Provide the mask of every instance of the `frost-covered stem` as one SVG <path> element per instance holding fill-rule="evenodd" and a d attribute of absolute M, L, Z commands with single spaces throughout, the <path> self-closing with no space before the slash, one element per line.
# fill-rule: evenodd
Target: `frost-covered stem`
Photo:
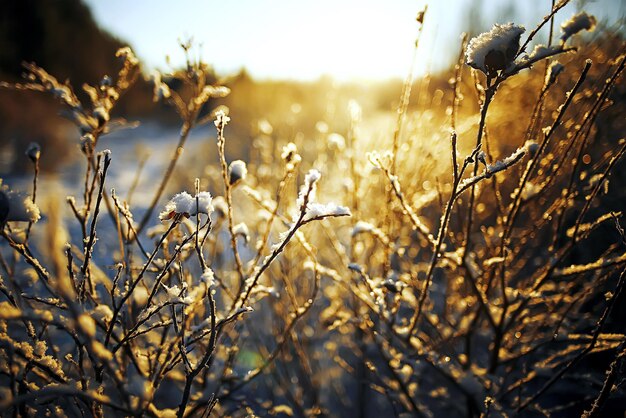
<path fill-rule="evenodd" d="M 217 129 L 217 139 L 218 153 L 220 161 L 222 174 L 224 185 L 225 196 L 228 210 L 227 209 L 228 226 L 230 237 L 230 241 L 238 275 L 240 280 L 239 288 L 237 295 L 241 293 L 245 284 L 245 277 L 243 269 L 243 264 L 241 260 L 237 246 L 237 237 L 234 230 L 233 208 L 232 201 L 232 188 L 228 171 L 228 167 L 225 154 L 225 142 L 224 129 L 227 122 L 226 122 L 224 118 L 219 118 L 216 125 Z"/>
<path fill-rule="evenodd" d="M 520 151 L 513 155 L 512 155 L 510 159 L 506 161 L 501 161 L 502 165 L 498 167 L 485 169 L 483 172 L 473 177 L 468 178 L 461 183 L 458 187 L 456 194 L 456 198 L 465 191 L 476 185 L 476 184 L 482 180 L 487 179 L 493 177 L 497 173 L 505 170 L 516 164 L 518 162 L 526 155 L 525 151 L 520 150 Z"/>
<path fill-rule="evenodd" d="M 409 323 L 409 331 L 407 334 L 407 340 L 410 338 L 418 323 L 428 292 L 433 273 L 441 252 L 453 206 L 457 196 L 457 188 L 464 173 L 469 163 L 469 159 L 466 159 L 457 178 L 453 179 L 453 183 L 452 192 L 441 219 L 441 223 L 438 231 L 435 245 L 425 280 L 421 292 L 419 296 L 418 305 Z M 453 162 L 456 160 L 455 147 L 452 147 L 452 156 Z"/>
<path fill-rule="evenodd" d="M 302 210 L 298 219 L 285 238 L 281 243 L 264 262 L 252 279 L 251 283 L 248 287 L 241 301 L 241 306 L 244 306 L 252 291 L 261 276 L 274 260 L 284 249 L 298 229 L 304 224 L 303 220 L 306 214 L 306 210 Z M 306 203 L 308 199 L 305 199 L 304 207 L 306 208 Z"/>
<path fill-rule="evenodd" d="M 83 230 L 84 231 L 83 238 L 86 238 L 86 224 L 85 220 L 87 211 L 89 206 L 90 198 L 90 189 L 89 182 L 91 175 L 92 166 L 96 166 L 93 162 L 93 149 L 91 143 L 87 142 L 85 145 L 86 149 L 85 148 L 86 162 L 87 164 L 85 172 L 84 185 L 83 196 L 83 200 L 85 207 L 85 213 L 81 217 L 81 221 L 84 225 Z"/>
<path fill-rule="evenodd" d="M 550 23 L 548 41 L 548 47 L 551 46 L 553 38 L 554 24 L 554 13 L 550 18 Z M 555 1 L 557 0 L 551 0 L 552 5 L 551 10 L 554 10 L 555 6 Z M 548 68 L 548 65 L 545 67 Z"/>
<path fill-rule="evenodd" d="M 589 132 L 595 119 L 600 113 L 602 106 L 614 84 L 623 71 L 626 63 L 626 56 L 622 56 L 619 65 L 611 77 L 606 80 L 603 90 L 599 95 L 591 110 L 587 114 L 575 136 L 572 138 L 571 143 L 577 140 L 579 135 L 583 132 L 583 126 L 587 125 L 586 133 L 581 142 L 577 156 L 570 177 L 568 184 L 564 202 L 567 203 L 572 193 L 573 186 L 577 176 L 578 168 L 582 161 L 583 152 L 588 138 Z M 558 229 L 561 230 L 564 226 L 565 214 L 567 206 L 565 205 L 564 209 L 560 212 L 557 224 Z"/>
<path fill-rule="evenodd" d="M 74 272 L 74 268 L 72 250 L 70 245 L 68 245 L 66 249 L 67 266 L 68 276 L 71 283 L 74 291 L 78 294 L 78 290 L 76 284 L 76 278 Z"/>
<path fill-rule="evenodd" d="M 526 131 L 525 138 L 526 141 L 536 136 L 535 135 L 536 129 L 539 124 L 542 120 L 542 116 L 544 109 L 545 99 L 550 88 L 552 84 L 544 84 L 541 90 L 538 98 L 532 110 L 530 122 Z"/>
<path fill-rule="evenodd" d="M 104 202 L 108 213 L 113 223 L 116 224 L 115 212 L 114 207 L 111 203 L 108 194 L 106 190 L 103 190 L 102 195 L 102 199 Z M 86 231 L 87 215 L 90 209 L 91 201 L 93 198 L 93 192 L 95 189 L 95 183 L 98 178 L 98 175 L 94 175 L 92 184 L 91 189 L 92 189 L 89 193 L 88 203 L 86 203 L 86 208 L 85 215 L 83 219 L 85 226 L 84 228 Z M 98 172 L 97 168 L 101 162 L 98 159 L 97 163 L 94 158 L 89 159 L 89 165 L 90 163 L 95 174 Z"/>
<path fill-rule="evenodd" d="M 467 33 L 463 33 L 461 37 L 461 47 L 457 62 L 455 65 L 455 75 L 452 82 L 453 99 L 452 103 L 451 120 L 451 131 L 455 132 L 457 128 L 457 124 L 456 124 L 459 106 L 462 99 L 460 89 L 462 80 L 463 68 L 465 57 L 465 52 L 467 48 L 468 37 Z M 454 139 L 456 140 L 456 134 Z"/>
<path fill-rule="evenodd" d="M 311 184 L 305 195 L 304 195 L 299 217 L 290 229 L 286 236 L 277 248 L 272 252 L 270 256 L 266 258 L 264 262 L 253 277 L 250 284 L 247 288 L 245 293 L 241 301 L 241 306 L 244 306 L 252 291 L 261 276 L 274 260 L 283 250 L 300 227 L 305 224 L 304 219 L 306 215 L 307 206 L 309 201 L 310 195 L 313 189 L 313 184 Z M 236 299 L 233 305 L 233 309 L 236 305 Z"/>
<path fill-rule="evenodd" d="M 167 262 L 163 268 L 161 272 L 157 277 L 150 293 L 146 302 L 144 309 L 147 309 L 150 305 L 155 296 L 158 291 L 162 281 L 172 264 L 176 259 L 181 252 L 184 246 L 197 236 L 197 231 L 196 231 L 184 239 L 176 248 L 174 253 Z"/>
<path fill-rule="evenodd" d="M 0 235 L 5 238 L 5 239 L 13 249 L 23 257 L 27 263 L 31 265 L 35 270 L 37 274 L 43 281 L 47 287 L 50 279 L 49 273 L 46 270 L 40 263 L 32 254 L 30 250 L 27 245 L 19 243 L 13 240 L 3 228 L 0 232 Z"/>
<path fill-rule="evenodd" d="M 514 66 L 511 70 L 503 72 L 502 76 L 506 78 L 514 75 L 520 72 L 521 70 L 530 68 L 536 63 L 550 57 L 577 50 L 575 49 L 577 48 L 571 47 L 569 48 L 563 48 L 555 49 L 545 54 L 530 58 Z"/>
<path fill-rule="evenodd" d="M 111 161 L 109 154 L 105 153 L 104 158 L 103 167 L 99 175 L 100 179 L 99 184 L 99 188 L 97 198 L 91 223 L 89 237 L 84 249 L 84 255 L 85 259 L 81 268 L 81 276 L 80 293 L 79 295 L 81 298 L 85 295 L 81 294 L 86 290 L 84 288 L 86 279 L 91 292 L 95 291 L 91 279 L 90 268 L 90 263 L 93 249 L 96 239 L 96 225 L 102 199 L 105 180 Z"/>
<path fill-rule="evenodd" d="M 196 221 L 195 244 L 195 248 L 203 273 L 207 266 L 202 249 L 202 247 L 205 241 L 204 241 L 210 232 L 212 223 L 209 215 L 207 215 L 207 221 L 205 225 L 207 226 L 207 231 L 203 240 L 201 242 L 199 238 L 200 230 L 204 228 L 204 226 L 200 227 L 200 205 L 199 201 L 200 187 L 200 183 L 199 179 L 195 179 L 195 195 L 196 205 Z"/>
<path fill-rule="evenodd" d="M 33 183 L 32 190 L 32 202 L 36 204 L 37 186 L 40 166 L 39 165 L 39 159 L 38 157 L 33 161 L 34 167 Z M 26 230 L 24 241 L 26 244 L 29 238 L 32 227 L 34 223 L 30 221 Z"/>
<path fill-rule="evenodd" d="M 584 217 L 590 208 L 592 203 L 602 187 L 604 182 L 617 162 L 619 161 L 626 151 L 626 142 L 621 148 L 617 154 L 613 156 L 609 163 L 602 174 L 600 179 L 596 184 L 591 194 L 586 197 L 585 204 L 578 217 L 575 223 L 574 230 L 572 237 L 572 240 L 574 244 L 578 242 L 580 228 Z"/>
<path fill-rule="evenodd" d="M 383 360 L 383 364 L 385 365 L 393 380 L 398 386 L 402 395 L 404 395 L 406 401 L 411 408 L 410 413 L 418 417 L 426 417 L 430 416 L 430 411 L 425 412 L 413 398 L 411 392 L 404 380 L 399 374 L 397 370 L 390 364 L 393 359 L 381 344 L 380 340 L 374 335 L 372 339 L 374 342 L 379 354 Z"/>
<path fill-rule="evenodd" d="M 153 198 L 137 228 L 137 234 L 141 233 L 147 223 L 150 219 L 155 208 L 171 177 L 177 162 L 184 150 L 184 146 L 191 129 L 191 124 L 189 121 L 185 121 L 182 126 L 178 144 L 169 162 L 169 164 L 166 170 L 159 186 Z"/>
<path fill-rule="evenodd" d="M 292 170 L 286 169 L 277 189 L 275 197 L 274 206 L 270 213 L 269 219 L 266 222 L 266 228 L 256 255 L 251 265 L 251 270 L 247 273 L 250 274 L 259 261 L 268 244 L 271 231 L 273 223 L 278 213 L 278 209 L 280 204 L 284 189 L 287 183 L 288 178 L 292 175 Z"/>
<path fill-rule="evenodd" d="M 437 240 L 420 296 L 419 294 L 418 306 L 409 324 L 409 332 L 406 338 L 410 338 L 418 322 L 424 304 L 427 297 L 434 270 L 441 255 L 441 252 L 453 206 L 458 197 L 465 191 L 472 188 L 479 182 L 484 179 L 491 177 L 496 173 L 507 169 L 521 160 L 525 153 L 522 148 L 508 158 L 500 162 L 494 167 L 487 167 L 483 173 L 467 179 L 462 182 L 460 181 L 464 173 L 471 162 L 471 158 L 466 159 L 460 171 L 458 179 L 454 183 L 451 195 L 446 206 L 438 233 Z M 466 277 L 469 281 L 472 289 L 476 294 L 479 304 L 483 309 L 492 327 L 495 327 L 495 322 L 485 302 L 483 293 L 479 289 L 477 284 L 472 276 L 468 274 Z M 477 147 L 471 155 L 477 155 Z"/>
<path fill-rule="evenodd" d="M 139 184 L 139 180 L 144 167 L 148 159 L 148 156 L 144 156 L 139 162 L 135 175 L 132 181 L 127 194 L 126 200 L 129 206 L 131 203 L 131 201 L 137 186 Z"/>
<path fill-rule="evenodd" d="M 528 37 L 519 50 L 515 58 L 519 57 L 526 49 L 526 48 L 533 39 L 537 33 L 541 30 L 546 23 L 550 22 L 557 12 L 567 5 L 571 0 L 562 0 L 554 7 L 553 5 L 551 12 L 543 18 L 542 22 L 531 31 Z"/>
<path fill-rule="evenodd" d="M 514 194 L 510 208 L 505 220 L 505 224 L 502 238 L 500 242 L 499 257 L 507 257 L 505 253 L 514 224 L 522 204 L 521 198 L 523 190 L 531 175 L 541 159 L 541 156 L 553 134 L 560 125 L 563 117 L 570 104 L 571 104 L 574 96 L 584 81 L 591 66 L 591 62 L 587 61 L 580 76 L 572 90 L 568 92 L 566 100 L 559 112 L 549 131 L 545 135 L 538 149 L 528 165 Z M 497 367 L 499 362 L 499 350 L 504 336 L 505 322 L 509 307 L 508 300 L 506 296 L 506 260 L 500 268 L 500 282 L 502 297 L 504 301 L 503 307 L 494 337 L 493 347 L 491 354 L 490 371 L 494 371 Z"/>
<path fill-rule="evenodd" d="M 5 286 L 3 282 L 0 282 L 0 291 L 14 307 L 18 307 L 18 305 L 10 290 Z"/>
<path fill-rule="evenodd" d="M 169 228 L 161 237 L 155 248 L 146 262 L 143 266 L 137 278 L 131 284 L 126 294 L 122 298 L 119 304 L 115 307 L 111 321 L 105 337 L 104 345 L 107 345 L 111 337 L 112 332 L 117 320 L 117 316 L 126 302 L 130 297 L 137 286 L 143 277 L 148 268 L 152 263 L 163 243 L 176 226 L 180 223 L 180 215 L 177 215 L 173 220 Z"/>
<path fill-rule="evenodd" d="M 500 256 L 502 256 L 504 247 L 511 233 L 513 226 L 521 205 L 521 200 L 522 192 L 530 177 L 541 160 L 541 156 L 553 134 L 560 125 L 566 111 L 572 102 L 575 95 L 584 81 L 591 66 L 591 62 L 587 61 L 578 80 L 570 92 L 567 93 L 565 102 L 561 107 L 557 117 L 544 137 L 539 147 L 522 176 L 519 184 L 514 194 L 509 213 L 506 218 L 506 222 L 501 246 Z"/>
<path fill-rule="evenodd" d="M 318 271 L 314 271 L 315 276 L 312 294 L 305 304 L 297 309 L 290 316 L 291 320 L 285 328 L 274 349 L 265 359 L 263 363 L 255 369 L 251 371 L 238 383 L 233 386 L 226 395 L 221 397 L 229 396 L 233 393 L 249 383 L 258 376 L 270 365 L 271 365 L 281 351 L 288 340 L 287 336 L 289 335 L 299 319 L 303 317 L 310 309 L 313 305 L 319 291 L 320 279 L 320 274 Z"/>
<path fill-rule="evenodd" d="M 615 290 L 612 294 L 592 334 L 592 338 L 587 347 L 566 365 L 548 380 L 540 390 L 521 404 L 517 410 L 519 412 L 525 409 L 542 395 L 568 371 L 574 367 L 584 357 L 593 350 L 601 333 L 602 329 L 617 301 L 620 297 L 623 291 L 626 280 L 626 269 L 623 269 L 620 275 Z"/>
<path fill-rule="evenodd" d="M 457 134 L 455 130 L 452 130 L 451 135 L 452 158 L 453 174 L 453 181 L 456 185 L 460 181 L 459 176 L 459 168 L 457 158 L 458 153 Z"/>
<path fill-rule="evenodd" d="M 215 302 L 209 288 L 207 292 L 208 296 L 210 311 L 211 330 L 208 347 L 202 359 L 198 364 L 186 377 L 185 385 L 180 405 L 177 413 L 177 417 L 182 418 L 184 414 L 190 395 L 192 385 L 195 378 L 206 366 L 211 359 L 216 345 L 217 335 Z"/>
<path fill-rule="evenodd" d="M 620 371 L 626 357 L 626 340 L 623 340 L 617 350 L 618 354 L 615 359 L 610 365 L 608 373 L 601 390 L 589 411 L 585 411 L 581 417 L 582 418 L 592 418 L 601 417 L 600 413 L 604 405 L 610 396 L 614 386 L 616 383 L 620 375 Z"/>
<path fill-rule="evenodd" d="M 215 349 L 217 337 L 216 316 L 216 310 L 215 303 L 211 289 L 207 284 L 207 297 L 209 304 L 211 325 L 209 343 L 206 351 L 203 357 L 196 367 L 187 373 L 184 390 L 177 414 L 178 417 L 183 417 L 190 395 L 192 385 L 195 378 L 207 365 L 211 359 Z M 199 233 L 196 233 L 196 249 L 202 269 L 206 269 L 206 264 L 199 245 L 198 238 Z M 199 192 L 199 183 L 197 180 L 196 185 L 196 205 L 199 206 L 198 190 Z M 199 219 L 196 224 L 197 231 L 199 231 Z M 184 354 L 181 350 L 181 355 L 184 359 Z M 208 222 L 210 230 L 210 217 Z M 184 351 L 185 346 L 181 347 Z"/>
<path fill-rule="evenodd" d="M 75 201 L 72 197 L 68 197 L 67 202 L 70 207 L 71 210 L 79 224 L 81 229 L 82 239 L 85 239 L 87 235 L 86 226 L 84 221 L 84 217 L 76 206 L 76 202 Z"/>
<path fill-rule="evenodd" d="M 389 169 L 385 167 L 381 164 L 380 166 L 383 171 L 390 182 L 391 188 L 401 205 L 404 211 L 411 221 L 414 230 L 425 237 L 434 248 L 435 242 L 429 230 L 419 218 L 406 200 L 402 191 L 397 177 L 392 174 Z M 386 245 L 389 246 L 389 239 Z"/>
<path fill-rule="evenodd" d="M 139 239 L 137 232 L 133 224 L 132 219 L 128 216 L 127 211 L 123 210 L 120 204 L 118 199 L 114 198 L 114 202 L 117 209 L 118 213 L 121 213 L 125 220 L 127 225 L 128 229 L 126 240 L 127 243 L 135 242 L 139 248 L 144 258 L 148 259 L 150 255 L 145 248 Z M 128 232 L 132 232 L 133 236 L 132 238 Z"/>
<path fill-rule="evenodd" d="M 357 169 L 356 164 L 356 158 L 355 147 L 357 140 L 357 119 L 351 115 L 347 139 L 348 143 L 349 154 L 347 154 L 350 171 L 350 177 L 352 181 L 352 188 L 351 192 L 352 204 L 352 209 L 357 217 L 359 213 L 359 201 L 358 196 L 360 185 L 359 179 L 360 174 Z"/>
<path fill-rule="evenodd" d="M 419 27 L 414 45 L 410 68 L 404 83 L 400 100 L 397 111 L 397 117 L 396 124 L 393 136 L 392 151 L 391 171 L 394 175 L 396 172 L 397 154 L 399 149 L 399 143 L 406 114 L 410 100 L 411 93 L 414 76 L 414 70 L 416 63 L 418 54 L 419 42 L 421 37 L 423 25 L 421 21 L 418 21 Z M 426 11 L 426 8 L 422 13 L 422 18 L 423 20 L 423 15 Z"/>
<path fill-rule="evenodd" d="M 145 332 L 138 332 L 138 329 L 155 315 L 168 306 L 173 307 L 175 304 L 171 302 L 167 302 L 163 304 L 158 306 L 148 315 L 139 320 L 120 340 L 110 351 L 114 354 L 129 341 Z M 175 311 L 172 311 L 172 320 L 171 324 L 176 324 L 176 319 L 174 315 Z"/>
<path fill-rule="evenodd" d="M 423 15 L 427 9 L 420 13 L 421 19 L 417 19 L 419 27 L 413 50 L 413 54 L 409 71 L 406 77 L 403 85 L 397 110 L 397 116 L 396 123 L 393 135 L 390 170 L 392 174 L 396 174 L 398 152 L 400 145 L 400 140 L 410 100 L 414 76 L 414 69 L 417 59 L 420 37 L 421 39 Z M 383 224 L 387 235 L 391 235 L 393 228 L 393 211 L 391 208 L 392 196 L 392 192 L 388 186 L 386 190 L 387 203 L 385 207 L 387 208 Z M 392 252 L 387 246 L 384 250 L 384 262 L 382 266 L 382 277 L 386 276 L 390 266 L 390 260 Z M 354 175 L 354 148 L 351 157 L 352 170 Z M 353 196 L 357 202 L 356 184 L 354 184 Z M 356 178 L 355 174 L 352 179 Z"/>
<path fill-rule="evenodd" d="M 134 415 L 136 412 L 123 407 L 114 402 L 107 396 L 98 394 L 96 391 L 82 391 L 73 386 L 67 385 L 59 385 L 55 386 L 51 385 L 38 390 L 21 395 L 13 399 L 6 407 L 7 409 L 26 404 L 32 404 L 35 402 L 42 402 L 48 399 L 55 401 L 63 397 L 70 397 L 79 398 L 85 401 L 94 402 L 107 406 L 130 416 Z"/>
<path fill-rule="evenodd" d="M 502 79 L 498 78 L 492 84 L 488 86 L 485 92 L 485 98 L 481 110 L 480 118 L 477 135 L 476 145 L 472 156 L 473 168 L 473 177 L 477 176 L 479 164 L 476 160 L 476 157 L 482 146 L 482 141 L 485 128 L 488 109 L 495 95 L 497 89 Z M 474 206 L 476 190 L 475 189 L 475 182 L 471 186 L 467 214 L 467 221 L 465 235 L 465 242 L 463 248 L 463 253 L 462 258 L 464 261 L 471 248 L 471 232 L 473 225 Z"/>

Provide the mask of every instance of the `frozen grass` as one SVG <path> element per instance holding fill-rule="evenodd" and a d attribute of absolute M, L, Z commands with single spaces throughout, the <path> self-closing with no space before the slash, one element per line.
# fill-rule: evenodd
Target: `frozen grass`
<path fill-rule="evenodd" d="M 462 44 L 450 90 L 448 110 L 436 115 L 435 98 L 414 116 L 409 109 L 413 77 L 411 69 L 400 96 L 393 132 L 383 141 L 365 141 L 361 127 L 367 122 L 356 102 L 346 109 L 350 122 L 343 135 L 332 131 L 331 119 L 317 122 L 321 140 L 313 145 L 297 134 L 278 136 L 265 120 L 249 161 L 227 161 L 226 148 L 230 118 L 225 107 L 203 112 L 209 99 L 229 95 L 228 87 L 208 84 L 208 65 L 190 60 L 185 68 L 168 76 L 154 75 L 154 97 L 171 105 L 181 118 L 180 136 L 160 179 L 150 179 L 152 199 L 132 205 L 114 192 L 109 173 L 114 154 L 100 149 L 107 133 L 126 124 L 110 117 L 117 101 L 139 75 L 139 63 L 128 47 L 118 51 L 123 66 L 115 79 L 105 77 L 98 86 L 83 86 L 90 103 L 81 103 L 72 89 L 32 63 L 27 65 L 27 83 L 1 87 L 46 92 L 58 98 L 81 133 L 85 168 L 82 188 L 69 197 L 37 194 L 39 158 L 44 151 L 33 145 L 27 154 L 35 169 L 32 197 L 4 186 L 0 191 L 1 250 L 0 313 L 0 409 L 6 415 L 99 416 L 246 416 L 255 415 L 332 416 L 528 416 L 614 413 L 626 398 L 621 384 L 626 338 L 618 318 L 624 283 L 626 241 L 618 210 L 624 178 L 617 175 L 626 146 L 622 131 L 609 129 L 605 114 L 613 107 L 623 114 L 623 102 L 611 95 L 622 79 L 624 54 L 600 58 L 599 69 L 575 56 L 570 43 L 580 29 L 593 29 L 595 19 L 579 14 L 564 24 L 560 44 L 528 48 L 538 30 L 552 20 L 561 3 L 524 39 L 521 26 L 503 25 Z M 210 145 L 218 166 L 180 167 L 179 160 L 192 129 L 214 123 L 218 142 Z M 501 104 L 517 100 L 531 103 L 521 116 Z M 524 135 L 508 139 L 498 126 L 513 126 Z M 187 178 L 194 179 L 194 190 L 183 190 Z M 478 102 L 478 115 L 468 114 L 474 100 Z"/>

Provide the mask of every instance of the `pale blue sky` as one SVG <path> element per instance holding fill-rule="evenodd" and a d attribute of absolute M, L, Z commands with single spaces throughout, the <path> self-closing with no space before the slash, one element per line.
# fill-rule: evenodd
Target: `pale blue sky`
<path fill-rule="evenodd" d="M 343 80 L 353 78 L 366 79 L 404 77 L 409 66 L 417 25 L 414 18 L 427 0 L 167 0 L 86 0 L 101 26 L 131 44 L 140 58 L 151 68 L 168 69 L 164 56 L 170 55 L 172 64 L 179 65 L 183 62 L 177 40 L 193 37 L 204 60 L 214 65 L 221 74 L 232 73 L 245 66 L 255 77 L 268 78 L 314 79 L 325 73 Z M 481 7 L 470 0 L 430 0 L 420 48 L 418 73 L 443 68 L 458 51 L 458 36 L 468 25 L 462 24 L 472 10 L 486 22 L 494 21 L 509 1 L 484 0 Z M 517 22 L 530 27 L 549 11 L 551 0 L 519 0 L 517 4 Z M 623 16 L 625 0 L 597 0 L 586 8 L 601 16 Z M 575 9 L 576 0 L 556 18 L 558 23 L 570 17 Z"/>

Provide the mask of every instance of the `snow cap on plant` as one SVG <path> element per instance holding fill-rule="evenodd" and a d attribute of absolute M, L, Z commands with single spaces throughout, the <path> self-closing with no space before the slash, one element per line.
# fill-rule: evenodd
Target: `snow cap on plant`
<path fill-rule="evenodd" d="M 550 85 L 554 83 L 556 80 L 558 76 L 564 69 L 565 68 L 563 64 L 562 65 L 559 61 L 555 61 L 550 64 L 550 65 L 547 72 L 545 82 L 546 85 Z"/>
<path fill-rule="evenodd" d="M 293 142 L 289 142 L 287 145 L 282 148 L 281 158 L 286 162 L 286 170 L 291 171 L 295 169 L 295 166 L 301 162 L 301 157 L 298 153 L 297 146 Z"/>
<path fill-rule="evenodd" d="M 504 70 L 510 66 L 514 61 L 520 47 L 520 37 L 525 31 L 524 26 L 509 23 L 505 24 L 495 24 L 493 28 L 489 31 L 481 34 L 470 40 L 466 53 L 466 63 L 470 66 L 483 72 L 488 75 L 493 75 L 494 71 Z"/>
<path fill-rule="evenodd" d="M 7 186 L 2 186 L 0 189 L 0 225 L 2 225 L 6 222 L 37 222 L 40 218 L 40 210 L 30 197 L 23 193 L 10 190 Z"/>
<path fill-rule="evenodd" d="M 152 75 L 152 80 L 154 84 L 153 93 L 153 101 L 156 102 L 160 101 L 164 99 L 168 99 L 171 96 L 171 92 L 168 85 L 163 82 L 162 79 L 161 73 L 155 70 Z"/>
<path fill-rule="evenodd" d="M 355 122 L 360 121 L 362 117 L 362 107 L 356 100 L 352 99 L 348 101 L 348 110 L 352 121 Z"/>
<path fill-rule="evenodd" d="M 353 237 L 359 234 L 363 233 L 370 232 L 375 229 L 374 225 L 368 222 L 362 221 L 358 221 L 354 227 L 353 228 L 351 235 Z"/>
<path fill-rule="evenodd" d="M 110 115 L 108 110 L 103 106 L 97 106 L 93 111 L 93 115 L 96 119 L 98 122 L 98 126 L 102 126 L 103 125 L 110 120 Z"/>
<path fill-rule="evenodd" d="M 241 160 L 236 160 L 231 162 L 228 168 L 229 185 L 234 186 L 240 181 L 245 180 L 247 174 L 247 170 L 246 163 Z"/>
<path fill-rule="evenodd" d="M 300 157 L 298 154 L 297 146 L 292 142 L 289 142 L 287 145 L 283 146 L 281 156 L 282 159 L 289 163 L 290 162 L 295 158 L 300 159 Z"/>
<path fill-rule="evenodd" d="M 345 149 L 346 140 L 343 136 L 337 133 L 331 133 L 330 135 L 329 133 L 327 140 L 329 148 L 332 149 L 340 150 L 340 151 Z"/>
<path fill-rule="evenodd" d="M 119 48 L 116 53 L 116 57 L 119 57 L 123 59 L 131 65 L 135 66 L 139 64 L 139 61 L 132 50 L 129 46 Z"/>
<path fill-rule="evenodd" d="M 212 203 L 212 195 L 208 192 L 199 192 L 194 199 L 191 210 L 190 215 L 193 216 L 199 213 L 210 214 L 214 209 Z"/>
<path fill-rule="evenodd" d="M 250 236 L 249 230 L 248 226 L 244 223 L 243 222 L 233 226 L 233 234 L 236 236 L 241 236 L 246 244 L 249 242 Z"/>
<path fill-rule="evenodd" d="M 216 213 L 218 217 L 225 218 L 228 214 L 228 206 L 226 201 L 223 196 L 217 196 L 213 201 L 212 203 L 214 207 Z"/>
<path fill-rule="evenodd" d="M 346 207 L 337 205 L 334 203 L 323 204 L 315 202 L 316 183 L 320 180 L 321 174 L 317 169 L 312 169 L 306 174 L 304 182 L 300 190 L 296 203 L 299 210 L 304 210 L 304 215 L 301 221 L 308 222 L 317 219 L 321 219 L 326 217 L 351 216 L 350 210 Z M 294 220 L 298 218 L 298 215 L 295 215 Z"/>
<path fill-rule="evenodd" d="M 222 108 L 215 113 L 215 118 L 216 118 L 214 122 L 215 126 L 219 128 L 225 126 L 229 123 L 230 119 L 230 118 Z"/>
<path fill-rule="evenodd" d="M 200 192 L 195 198 L 186 192 L 182 192 L 175 195 L 165 206 L 164 210 L 159 215 L 159 219 L 163 221 L 171 219 L 178 215 L 182 215 L 186 217 L 194 216 L 199 213 L 203 213 L 208 215 L 213 211 L 212 200 L 211 196 L 209 192 Z"/>
<path fill-rule="evenodd" d="M 583 11 L 573 16 L 567 21 L 561 24 L 561 32 L 562 30 L 561 42 L 564 43 L 572 36 L 583 30 L 593 31 L 595 27 L 597 22 L 595 17 L 592 15 L 590 15 Z"/>
<path fill-rule="evenodd" d="M 41 149 L 39 144 L 35 142 L 31 142 L 28 147 L 25 153 L 28 158 L 34 163 L 38 160 L 39 160 L 41 153 Z"/>
<path fill-rule="evenodd" d="M 209 267 L 206 267 L 203 272 L 200 278 L 200 281 L 204 283 L 209 287 L 210 287 L 214 286 L 215 282 L 215 278 L 213 270 Z"/>

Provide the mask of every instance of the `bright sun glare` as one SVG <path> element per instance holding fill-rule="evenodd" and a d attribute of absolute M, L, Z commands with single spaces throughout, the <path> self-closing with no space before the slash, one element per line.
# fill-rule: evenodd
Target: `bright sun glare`
<path fill-rule="evenodd" d="M 105 28 L 129 42 L 146 63 L 157 68 L 166 68 L 165 51 L 175 51 L 177 39 L 193 37 L 203 59 L 215 64 L 218 71 L 232 72 L 244 67 L 257 77 L 311 79 L 327 73 L 338 79 L 356 78 L 373 79 L 404 76 L 409 64 L 412 46 L 418 32 L 418 25 L 414 19 L 424 2 L 403 0 L 386 5 L 373 1 L 344 1 L 322 0 L 314 2 L 294 2 L 279 0 L 263 2 L 250 0 L 215 3 L 188 1 L 172 7 L 163 2 L 141 0 L 130 3 L 120 0 L 103 2 L 90 0 L 89 3 L 99 23 Z M 430 54 L 438 31 L 434 24 L 423 33 L 420 47 L 424 54 Z M 182 62 L 182 53 L 169 57 L 175 66 Z M 430 12 L 437 14 L 439 7 L 435 6 Z M 418 70 L 425 71 L 426 67 L 422 65 Z"/>
<path fill-rule="evenodd" d="M 161 0 L 106 0 L 87 0 L 99 24 L 130 44 L 144 62 L 150 67 L 168 69 L 165 57 L 168 52 L 177 51 L 176 44 L 179 39 L 193 38 L 202 59 L 215 65 L 219 73 L 231 73 L 245 67 L 254 77 L 263 78 L 311 80 L 327 74 L 339 80 L 403 78 L 410 64 L 411 53 L 418 31 L 415 15 L 428 3 L 428 10 L 420 42 L 416 71 L 418 75 L 447 68 L 457 54 L 460 32 L 466 30 L 472 8 L 481 8 L 486 17 L 499 13 L 504 4 L 494 0 L 486 0 L 477 5 L 468 0 L 433 1 L 419 0 L 396 0 L 389 2 L 370 0 L 318 0 L 314 1 L 270 0 L 207 1 L 187 0 L 174 3 Z M 545 1 L 545 7 L 534 7 L 528 2 L 515 3 L 516 22 L 532 27 L 549 9 L 550 1 Z M 600 17 L 609 15 L 608 9 L 617 7 L 609 0 L 590 3 L 588 8 Z M 169 57 L 173 66 L 184 63 L 182 53 L 175 53 Z M 571 5 L 563 11 L 562 17 L 572 13 L 575 7 Z"/>

